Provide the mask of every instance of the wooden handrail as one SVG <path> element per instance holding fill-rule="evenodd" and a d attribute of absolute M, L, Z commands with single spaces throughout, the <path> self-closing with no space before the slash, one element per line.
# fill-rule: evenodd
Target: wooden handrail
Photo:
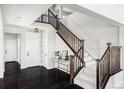
<path fill-rule="evenodd" d="M 49 8 L 48 11 L 49 12 L 56 18 L 57 18 L 57 14 L 56 16 Z"/>
<path fill-rule="evenodd" d="M 65 27 L 71 34 L 73 34 L 74 38 L 75 36 L 80 42 L 80 39 L 74 34 L 61 22 L 58 22 Z"/>
<path fill-rule="evenodd" d="M 108 47 L 104 53 L 100 60 L 102 60 L 103 59 L 110 48 Z"/>
<path fill-rule="evenodd" d="M 110 48 L 111 43 L 105 43 L 107 44 L 107 48 L 100 60 L 102 60 L 105 56 L 107 52 Z"/>
<path fill-rule="evenodd" d="M 78 54 L 83 47 L 79 47 L 81 48 L 76 52 L 75 56 L 78 55 Z"/>

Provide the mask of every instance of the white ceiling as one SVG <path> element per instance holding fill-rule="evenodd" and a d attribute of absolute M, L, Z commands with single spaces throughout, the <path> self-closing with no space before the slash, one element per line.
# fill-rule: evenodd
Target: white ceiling
<path fill-rule="evenodd" d="M 67 19 L 72 20 L 74 21 L 72 22 L 80 23 L 77 25 L 79 25 L 90 28 L 98 28 L 109 27 L 113 26 L 112 27 L 115 25 L 110 24 L 95 17 L 89 16 L 88 15 L 83 13 L 76 12 L 72 14 L 67 17 Z"/>
<path fill-rule="evenodd" d="M 60 4 L 63 6 L 71 9 L 77 12 L 82 13 L 84 14 L 95 18 L 105 22 L 111 25 L 117 26 L 121 26 L 124 24 L 117 22 L 119 21 L 113 20 L 105 16 L 99 14 L 88 9 L 77 4 Z"/>
<path fill-rule="evenodd" d="M 15 25 L 23 27 L 31 27 L 31 25 L 33 22 L 35 20 L 50 7 L 53 5 L 51 4 L 4 4 L 3 7 L 3 21 L 5 25 L 12 24 L 10 25 Z"/>

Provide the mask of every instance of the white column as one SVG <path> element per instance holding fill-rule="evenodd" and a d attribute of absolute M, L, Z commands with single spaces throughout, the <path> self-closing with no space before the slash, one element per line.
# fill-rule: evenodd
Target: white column
<path fill-rule="evenodd" d="M 2 17 L 2 13 L 1 4 L 0 7 L 0 78 L 3 78 L 4 70 L 4 51 L 3 47 L 4 49 L 3 44 L 3 37 L 4 33 L 3 32 L 3 28 Z"/>

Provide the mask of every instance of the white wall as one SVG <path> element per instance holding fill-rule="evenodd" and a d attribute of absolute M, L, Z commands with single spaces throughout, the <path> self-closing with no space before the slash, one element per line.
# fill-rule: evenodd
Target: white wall
<path fill-rule="evenodd" d="M 65 17 L 67 18 L 61 21 L 75 34 L 81 39 L 84 39 L 85 41 L 85 47 L 90 50 L 95 58 L 99 58 L 103 53 L 106 47 L 106 43 L 110 42 L 114 45 L 118 45 L 118 41 L 119 35 L 118 37 L 119 31 L 118 33 L 118 28 L 106 23 L 106 22 L 103 21 L 93 17 L 83 14 L 75 12 L 75 13 L 72 14 L 67 17 Z"/>
<path fill-rule="evenodd" d="M 25 41 L 25 34 L 23 33 L 21 33 L 21 58 L 20 56 L 21 60 L 21 68 L 26 68 L 27 66 L 25 55 L 26 50 L 25 47 L 26 46 Z"/>
<path fill-rule="evenodd" d="M 48 28 L 48 66 L 49 68 L 53 67 L 53 64 L 51 63 L 52 61 L 53 55 L 56 50 L 56 30 L 52 27 L 51 26 L 49 30 Z"/>
<path fill-rule="evenodd" d="M 42 59 L 41 59 L 44 66 L 47 67 L 48 67 L 48 31 L 44 30 L 46 31 L 42 31 L 41 37 L 42 39 L 41 38 L 42 50 L 42 56 L 41 54 Z"/>
<path fill-rule="evenodd" d="M 121 51 L 121 68 L 124 69 L 124 26 L 121 26 L 119 30 L 119 45 L 122 46 Z M 123 82 L 124 80 L 124 70 L 123 72 Z"/>
<path fill-rule="evenodd" d="M 56 51 L 61 51 L 62 52 L 64 50 L 68 50 L 68 55 L 74 55 L 74 53 L 72 51 L 67 45 L 61 38 L 57 33 L 56 36 Z"/>
<path fill-rule="evenodd" d="M 56 31 L 51 25 L 49 26 L 43 31 L 42 32 L 42 60 L 45 67 L 49 69 L 52 68 L 53 68 L 53 61 L 54 53 L 56 50 Z"/>
<path fill-rule="evenodd" d="M 2 78 L 4 73 L 4 62 L 3 53 L 4 55 L 3 50 L 4 50 L 3 45 L 3 37 L 4 39 L 3 30 L 3 25 L 2 21 L 3 23 L 2 17 L 1 4 L 0 6 L 0 78 Z"/>

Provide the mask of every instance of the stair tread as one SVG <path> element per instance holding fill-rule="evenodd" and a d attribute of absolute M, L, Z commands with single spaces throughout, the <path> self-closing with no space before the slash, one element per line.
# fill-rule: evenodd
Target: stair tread
<path fill-rule="evenodd" d="M 90 61 L 84 61 L 86 62 L 86 66 L 88 66 L 96 64 L 96 61 L 92 60 Z"/>
<path fill-rule="evenodd" d="M 93 82 L 91 83 L 95 82 L 96 78 L 96 73 L 83 72 L 80 72 L 78 77 L 77 75 L 77 79 L 88 81 L 89 82 Z"/>
<path fill-rule="evenodd" d="M 91 83 L 95 83 L 96 77 L 92 75 L 85 73 L 82 74 L 84 75 L 80 75 L 79 78 L 80 81 L 86 81 Z"/>
<path fill-rule="evenodd" d="M 81 86 L 82 84 L 82 87 L 87 88 L 95 88 L 96 82 L 96 64 L 91 64 L 93 65 L 87 66 L 79 72 L 80 73 L 76 76 L 75 81 L 75 83 L 80 85 Z M 96 63 L 96 62 L 95 61 L 95 63 Z M 86 86 L 85 87 L 85 85 L 86 85 Z"/>
<path fill-rule="evenodd" d="M 95 89 L 96 88 L 95 84 L 91 83 L 90 84 L 85 81 L 81 82 L 80 80 L 76 80 L 74 81 L 75 83 L 76 84 L 84 88 L 89 89 Z"/>
<path fill-rule="evenodd" d="M 90 56 L 88 56 L 83 58 L 85 59 L 83 60 L 87 61 L 92 60 L 92 57 Z"/>
<path fill-rule="evenodd" d="M 90 65 L 85 68 L 84 67 L 84 72 L 87 73 L 94 74 L 96 73 L 96 66 L 95 64 L 91 65 Z M 95 72 L 95 73 L 94 73 L 94 72 Z"/>

